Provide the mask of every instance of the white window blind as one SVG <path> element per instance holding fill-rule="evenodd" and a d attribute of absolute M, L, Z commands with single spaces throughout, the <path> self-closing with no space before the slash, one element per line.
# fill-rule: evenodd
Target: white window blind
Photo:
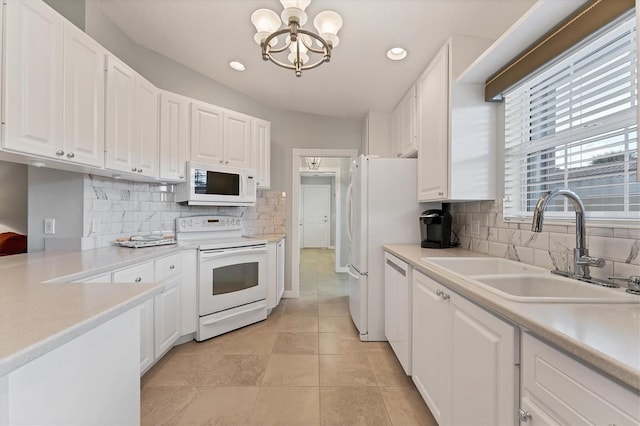
<path fill-rule="evenodd" d="M 505 188 L 504 217 L 530 217 L 538 199 L 545 192 L 566 187 L 576 192 L 584 202 L 589 217 L 608 219 L 638 219 L 640 215 L 640 183 L 636 182 L 637 132 L 636 110 L 637 106 L 637 71 L 635 15 L 629 17 L 505 94 Z M 558 197 L 549 204 L 547 214 L 552 217 L 575 217 L 565 197 Z"/>

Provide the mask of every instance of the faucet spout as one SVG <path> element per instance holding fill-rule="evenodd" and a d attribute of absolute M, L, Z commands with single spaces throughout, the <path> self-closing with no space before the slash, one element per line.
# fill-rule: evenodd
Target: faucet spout
<path fill-rule="evenodd" d="M 566 189 L 560 189 L 547 192 L 541 196 L 536 205 L 534 211 L 532 227 L 532 232 L 541 232 L 543 228 L 544 216 L 544 211 L 550 200 L 559 195 L 565 196 L 571 203 L 574 208 L 576 216 L 576 247 L 574 251 L 574 277 L 590 279 L 589 264 L 584 258 L 588 258 L 588 252 L 585 241 L 586 236 L 585 217 L 585 207 L 578 195 L 574 192 Z"/>

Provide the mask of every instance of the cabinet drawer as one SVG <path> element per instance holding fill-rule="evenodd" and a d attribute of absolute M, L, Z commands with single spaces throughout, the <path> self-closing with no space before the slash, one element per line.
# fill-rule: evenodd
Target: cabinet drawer
<path fill-rule="evenodd" d="M 135 266 L 117 271 L 113 273 L 113 283 L 141 283 L 154 282 L 154 275 L 153 262 L 147 262 Z"/>
<path fill-rule="evenodd" d="M 156 281 L 160 282 L 168 278 L 179 275 L 181 272 L 181 254 L 176 254 L 162 258 L 155 261 L 155 271 Z"/>
<path fill-rule="evenodd" d="M 628 389 L 581 363 L 527 334 L 523 334 L 522 349 L 523 402 L 529 397 L 562 424 L 615 424 L 619 425 L 636 424 L 640 423 L 640 395 Z"/>

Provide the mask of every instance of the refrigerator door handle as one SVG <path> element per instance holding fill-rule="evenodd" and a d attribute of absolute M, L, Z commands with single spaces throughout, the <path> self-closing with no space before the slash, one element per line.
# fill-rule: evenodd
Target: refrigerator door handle
<path fill-rule="evenodd" d="M 347 273 L 352 277 L 358 280 L 360 279 L 360 275 L 353 272 L 352 273 L 352 268 L 351 264 L 348 264 L 346 270 L 347 268 Z"/>
<path fill-rule="evenodd" d="M 352 214 L 353 210 L 352 205 L 352 190 L 353 184 L 351 181 L 348 187 L 346 195 L 347 213 L 347 233 L 348 239 L 351 244 L 352 241 Z"/>

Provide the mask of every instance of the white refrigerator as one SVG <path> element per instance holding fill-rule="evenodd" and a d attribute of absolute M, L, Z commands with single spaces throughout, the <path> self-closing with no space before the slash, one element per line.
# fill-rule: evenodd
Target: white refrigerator
<path fill-rule="evenodd" d="M 417 200 L 417 159 L 367 157 L 361 155 L 351 164 L 351 180 L 347 195 L 348 221 L 348 233 L 350 241 L 350 257 L 347 269 L 350 276 L 349 287 L 349 304 L 351 316 L 358 330 L 362 341 L 385 341 L 384 296 L 384 244 L 420 244 L 419 217 L 421 213 L 420 206 Z"/>

